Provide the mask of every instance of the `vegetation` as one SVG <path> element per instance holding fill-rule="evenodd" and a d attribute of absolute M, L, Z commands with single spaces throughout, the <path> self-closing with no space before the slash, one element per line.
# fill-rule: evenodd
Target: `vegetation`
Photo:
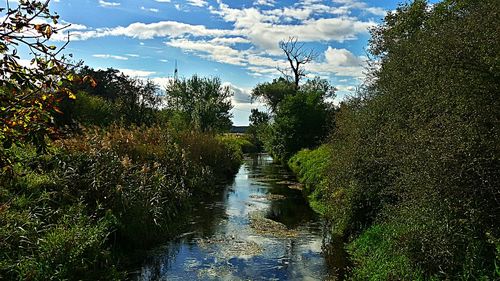
<path fill-rule="evenodd" d="M 308 149 L 304 149 L 295 154 L 288 162 L 288 166 L 297 177 L 300 183 L 304 184 L 305 187 L 304 192 L 307 197 L 308 195 L 309 202 L 312 208 L 317 212 L 326 215 L 324 201 L 323 203 L 322 196 L 324 195 L 328 182 L 328 171 L 332 156 L 332 148 L 328 145 L 323 145 L 318 148 L 313 150 Z"/>
<path fill-rule="evenodd" d="M 32 143 L 41 151 L 46 150 L 45 137 L 54 134 L 53 116 L 60 112 L 59 103 L 64 98 L 74 99 L 75 95 L 66 85 L 78 79 L 71 72 L 72 66 L 67 62 L 66 57 L 58 55 L 65 46 L 59 48 L 46 42 L 55 34 L 65 29 L 57 27 L 59 16 L 48 9 L 48 1 L 22 1 L 14 8 L 0 8 L 0 12 L 6 12 L 0 24 L 0 141 L 2 145 L 0 149 L 0 166 L 3 172 L 9 172 L 12 167 L 12 160 L 5 149 L 9 148 L 15 143 L 27 142 Z M 22 66 L 19 62 L 18 46 L 29 48 L 33 56 L 30 62 L 31 67 Z M 41 20 L 46 23 L 40 24 L 37 20 Z"/>
<path fill-rule="evenodd" d="M 499 1 L 447 0 L 431 5 L 423 0 L 414 0 L 387 14 L 383 24 L 372 28 L 369 49 L 371 59 L 366 82 L 357 95 L 334 107 L 331 103 L 335 90 L 328 81 L 318 78 L 302 81 L 305 73 L 304 65 L 312 61 L 314 53 L 304 52 L 296 37 L 280 44 L 290 64 L 292 75 L 257 85 L 251 95 L 267 104 L 269 112 L 251 111 L 249 132 L 247 136 L 223 134 L 231 127 L 231 91 L 217 78 L 194 77 L 174 81 L 162 92 L 153 82 L 128 77 L 113 69 L 99 70 L 69 64 L 59 53 L 62 48 L 46 44 L 52 35 L 62 30 L 57 28 L 58 16 L 47 9 L 48 1 L 23 1 L 14 9 L 7 8 L 5 17 L 0 26 L 0 144 L 0 277 L 14 280 L 123 279 L 121 252 L 151 246 L 172 233 L 181 212 L 190 207 L 194 199 L 217 192 L 217 184 L 231 178 L 238 169 L 244 152 L 253 152 L 263 148 L 279 161 L 286 162 L 302 183 L 313 208 L 329 219 L 332 234 L 343 237 L 352 262 L 350 277 L 354 280 L 493 280 L 500 278 L 500 98 Z M 33 56 L 30 67 L 20 66 L 17 45 L 31 48 Z"/>
<path fill-rule="evenodd" d="M 384 24 L 373 29 L 370 50 L 375 57 L 369 80 L 358 96 L 341 104 L 336 115 L 336 127 L 328 145 L 332 151 L 327 171 L 308 166 L 307 161 L 315 161 L 314 153 L 321 154 L 322 148 L 314 152 L 302 151 L 289 162 L 304 182 L 318 186 L 327 217 L 331 219 L 334 233 L 342 234 L 349 243 L 347 248 L 355 265 L 350 276 L 356 280 L 425 280 L 434 279 L 457 280 L 493 280 L 499 278 L 498 239 L 500 235 L 500 186 L 498 170 L 500 163 L 498 144 L 500 105 L 498 101 L 499 83 L 498 59 L 500 52 L 498 25 L 498 1 L 444 1 L 432 6 L 421 0 L 403 5 L 386 16 Z"/>
<path fill-rule="evenodd" d="M 232 124 L 230 119 L 232 115 L 228 112 L 232 109 L 232 104 L 230 98 L 232 94 L 228 86 L 223 86 L 219 78 L 203 78 L 195 75 L 189 79 L 175 81 L 166 88 L 167 106 L 174 111 L 174 118 L 176 127 L 194 128 L 203 132 L 221 132 L 228 131 Z"/>
<path fill-rule="evenodd" d="M 9 279 L 72 279 L 76 276 L 85 279 L 120 277 L 117 272 L 108 269 L 121 266 L 113 256 L 117 250 L 146 249 L 162 239 L 175 225 L 175 218 L 190 205 L 191 198 L 213 193 L 221 180 L 230 178 L 238 169 L 241 158 L 240 152 L 209 135 L 192 132 L 177 134 L 156 127 L 144 128 L 137 127 L 125 128 L 114 125 L 105 129 L 86 129 L 82 135 L 57 141 L 50 155 L 40 156 L 27 148 L 16 148 L 18 163 L 15 168 L 15 177 L 6 180 L 1 189 L 2 210 L 0 214 L 2 250 L 0 256 L 0 274 Z"/>
<path fill-rule="evenodd" d="M 320 144 L 328 136 L 329 129 L 333 114 L 333 108 L 326 98 L 333 98 L 335 89 L 326 81 L 318 78 L 309 80 L 297 90 L 294 89 L 294 82 L 289 82 L 283 78 L 279 78 L 271 83 L 258 84 L 253 93 L 254 98 L 259 98 L 268 103 L 271 110 L 271 116 L 255 111 L 250 115 L 251 127 L 250 132 L 262 142 L 266 150 L 277 160 L 285 162 L 295 153 L 304 148 L 313 148 Z M 278 99 L 274 92 L 282 92 Z"/>
<path fill-rule="evenodd" d="M 178 99 L 196 93 L 198 99 L 192 99 L 195 112 L 186 122 L 186 128 L 175 122 L 176 115 L 185 115 L 186 109 L 175 104 L 163 110 L 161 92 L 153 82 L 128 77 L 113 69 L 96 70 L 78 65 L 72 66 L 58 56 L 60 49 L 46 44 L 47 40 L 59 30 L 49 24 L 32 23 L 49 19 L 56 26 L 58 17 L 47 10 L 48 2 L 21 1 L 15 9 L 8 9 L 6 19 L 0 27 L 1 76 L 0 95 L 1 122 L 0 133 L 0 278 L 11 280 L 98 280 L 124 279 L 123 268 L 129 262 L 120 254 L 139 249 L 147 249 L 172 234 L 182 212 L 190 208 L 195 199 L 217 192 L 218 184 L 231 178 L 238 170 L 242 157 L 242 149 L 250 145 L 247 140 L 216 136 L 215 132 L 223 132 L 230 124 L 230 91 L 220 86 L 220 80 L 194 77 L 174 84 L 168 91 L 176 90 Z M 23 44 L 32 49 L 34 56 L 31 67 L 23 67 L 18 63 L 17 44 Z M 24 38 L 21 32 L 32 32 L 34 36 Z"/>

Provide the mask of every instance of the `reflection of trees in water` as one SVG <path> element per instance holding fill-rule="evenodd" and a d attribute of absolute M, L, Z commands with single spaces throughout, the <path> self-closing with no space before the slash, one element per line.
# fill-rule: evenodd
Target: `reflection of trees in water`
<path fill-rule="evenodd" d="M 345 249 L 345 245 L 344 241 L 342 237 L 338 235 L 333 235 L 331 232 L 331 223 L 325 221 L 323 224 L 323 230 L 322 253 L 328 270 L 330 275 L 336 277 L 336 280 L 342 280 L 346 279 L 347 275 L 347 271 L 350 265 L 347 253 Z"/>
<path fill-rule="evenodd" d="M 270 202 L 270 207 L 266 215 L 266 218 L 283 223 L 289 228 L 295 228 L 308 222 L 316 220 L 317 217 L 311 209 L 300 191 L 291 189 L 282 184 L 277 183 L 281 181 L 288 180 L 293 177 L 287 169 L 281 165 L 273 162 L 267 155 L 260 155 L 260 157 L 253 157 L 249 169 L 251 178 L 259 178 L 276 179 L 268 182 L 268 191 L 273 194 L 285 195 L 286 199 L 280 200 L 274 200 Z"/>
<path fill-rule="evenodd" d="M 280 250 L 279 262 L 283 270 L 276 271 L 276 267 L 262 271 L 252 271 L 248 266 L 248 260 L 240 261 L 245 265 L 242 269 L 244 274 L 250 276 L 261 274 L 272 276 L 276 274 L 282 278 L 298 278 L 308 276 L 315 278 L 320 278 L 329 271 L 332 275 L 342 279 L 345 274 L 346 260 L 342 240 L 329 235 L 329 226 L 324 222 L 318 220 L 316 214 L 310 209 L 301 192 L 276 183 L 290 177 L 289 172 L 281 166 L 273 163 L 266 154 L 245 159 L 245 167 L 249 180 L 249 184 L 254 188 L 258 188 L 259 178 L 274 179 L 263 184 L 260 192 L 264 193 L 268 192 L 284 195 L 287 199 L 271 201 L 266 217 L 285 224 L 288 228 L 307 227 L 307 237 L 282 238 L 284 249 Z M 226 209 L 228 205 L 228 196 L 233 192 L 231 188 L 225 188 L 222 192 L 211 198 L 204 198 L 204 202 L 193 203 L 193 209 L 182 216 L 178 230 L 177 235 L 185 234 L 183 238 L 175 239 L 162 249 L 158 250 L 156 255 L 152 255 L 146 263 L 147 267 L 142 270 L 139 280 L 161 280 L 170 271 L 178 272 L 189 259 L 202 259 L 208 254 L 200 250 L 193 238 L 199 238 L 212 237 L 223 232 L 223 221 L 226 217 Z M 317 247 L 309 249 L 308 242 L 313 241 L 320 243 L 322 239 L 322 255 L 324 259 L 318 256 Z M 257 256 L 255 260 L 255 267 L 259 268 L 259 262 L 269 262 L 265 256 Z M 303 259 L 313 259 L 313 262 L 307 262 Z M 185 260 L 187 254 L 190 258 Z"/>
<path fill-rule="evenodd" d="M 146 260 L 139 276 L 137 276 L 137 280 L 159 280 L 166 274 L 173 264 L 183 247 L 187 247 L 190 251 L 196 248 L 195 238 L 211 237 L 215 234 L 222 221 L 227 218 L 225 210 L 228 194 L 232 191 L 228 188 L 224 188 L 220 193 L 201 199 L 193 201 L 191 209 L 186 211 L 178 220 L 173 223 L 175 224 L 174 231 L 168 236 L 175 238 L 165 246 L 161 247 L 153 252 Z"/>

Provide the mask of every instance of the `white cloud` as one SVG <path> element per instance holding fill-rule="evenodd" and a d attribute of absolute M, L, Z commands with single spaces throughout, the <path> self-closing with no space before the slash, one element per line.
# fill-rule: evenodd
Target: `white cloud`
<path fill-rule="evenodd" d="M 163 3 L 169 3 L 172 1 L 170 0 L 155 0 L 156 2 Z"/>
<path fill-rule="evenodd" d="M 151 12 L 158 13 L 159 11 L 159 9 L 153 8 L 147 8 L 143 6 L 142 5 L 140 9 L 145 11 L 149 11 Z"/>
<path fill-rule="evenodd" d="M 162 89 L 164 89 L 172 83 L 173 83 L 174 79 L 170 77 L 156 77 L 149 80 L 151 80 L 156 84 Z"/>
<path fill-rule="evenodd" d="M 99 0 L 99 5 L 102 7 L 116 7 L 121 5 L 121 3 L 115 2 L 108 2 L 103 0 Z"/>
<path fill-rule="evenodd" d="M 203 36 L 220 36 L 241 35 L 240 31 L 217 29 L 209 29 L 202 25 L 194 25 L 173 21 L 162 21 L 154 23 L 141 23 L 139 22 L 133 23 L 125 27 L 120 26 L 113 28 L 102 28 L 90 31 L 75 32 L 71 34 L 74 40 L 87 40 L 85 39 L 113 36 L 124 36 L 136 38 L 143 40 L 148 39 L 152 39 L 156 37 L 179 37 L 184 35 Z"/>
<path fill-rule="evenodd" d="M 202 7 L 207 5 L 208 4 L 207 1 L 203 0 L 187 0 L 187 3 L 192 6 Z"/>
<path fill-rule="evenodd" d="M 323 41 L 327 42 L 334 41 L 343 42 L 347 40 L 355 40 L 359 34 L 364 34 L 368 33 L 368 28 L 376 24 L 371 21 L 362 21 L 357 18 L 346 16 L 323 18 L 309 18 L 312 12 L 326 8 L 322 6 L 307 9 L 287 8 L 263 12 L 255 8 L 244 8 L 240 9 L 232 8 L 220 1 L 218 9 L 212 7 L 211 12 L 222 17 L 227 22 L 233 23 L 235 30 L 246 36 L 255 45 L 261 49 L 276 54 L 281 52 L 278 47 L 278 42 L 292 36 L 296 36 L 302 41 L 306 42 Z M 288 24 L 282 20 L 283 14 L 287 17 L 291 17 L 302 20 L 297 24 Z M 340 13 L 340 11 L 333 10 L 329 13 Z"/>
<path fill-rule="evenodd" d="M 128 60 L 128 58 L 126 57 L 114 55 L 104 54 L 95 54 L 91 56 L 98 58 L 108 59 L 112 58 L 110 59 L 123 60 Z"/>
<path fill-rule="evenodd" d="M 234 8 L 218 0 L 218 7 L 209 6 L 208 10 L 222 19 L 232 27 L 224 29 L 209 28 L 205 26 L 173 21 L 164 21 L 149 23 L 134 22 L 129 25 L 90 30 L 83 26 L 74 30 L 72 34 L 72 40 L 83 40 L 94 38 L 113 36 L 122 36 L 146 40 L 156 38 L 166 38 L 165 44 L 203 58 L 222 63 L 240 66 L 246 69 L 251 75 L 272 77 L 279 75 L 276 67 L 288 68 L 283 58 L 282 50 L 278 47 L 278 42 L 294 35 L 302 42 L 319 42 L 326 44 L 355 40 L 361 35 L 368 33 L 368 28 L 376 25 L 374 21 L 355 17 L 351 11 L 356 10 L 376 15 L 382 15 L 386 11 L 377 7 L 372 7 L 365 3 L 357 0 L 333 0 L 328 2 L 319 0 L 301 0 L 292 5 L 279 8 L 262 8 L 258 6 L 271 6 L 278 2 L 273 0 L 255 0 L 256 7 L 244 8 Z M 306 66 L 307 70 L 316 75 L 326 76 L 333 75 L 362 78 L 366 58 L 355 55 L 348 50 L 328 47 L 319 61 L 312 62 Z M 207 6 L 207 0 L 185 0 L 187 5 L 202 7 Z M 103 58 L 126 59 L 125 57 L 106 55 L 99 55 Z M 141 9 L 156 12 L 156 9 L 141 7 Z M 101 1 L 113 6 L 120 3 Z M 175 7 L 181 11 L 181 5 L 176 2 Z M 172 2 L 169 0 L 154 0 L 158 2 Z"/>
<path fill-rule="evenodd" d="M 342 76 L 360 78 L 364 76 L 363 70 L 365 70 L 367 57 L 356 56 L 348 50 L 344 49 L 337 49 L 330 47 L 328 47 L 324 54 L 325 60 L 322 62 L 313 62 L 307 65 L 306 64 L 306 69 L 312 73 L 326 75 L 333 74 L 337 76 Z"/>
<path fill-rule="evenodd" d="M 126 75 L 133 77 L 147 77 L 152 75 L 156 73 L 156 72 L 140 70 L 127 69 L 123 68 L 118 68 L 119 71 Z"/>
<path fill-rule="evenodd" d="M 274 0 L 257 0 L 252 4 L 257 5 L 265 6 L 269 6 L 273 7 L 275 5 L 276 1 Z"/>
<path fill-rule="evenodd" d="M 238 87 L 229 82 L 225 82 L 221 85 L 225 87 L 229 87 L 229 88 L 233 94 L 232 99 L 233 104 L 237 105 L 240 104 L 249 104 L 252 102 L 251 99 L 251 89 Z"/>
<path fill-rule="evenodd" d="M 230 64 L 242 66 L 246 65 L 245 60 L 241 52 L 228 46 L 215 44 L 210 42 L 199 40 L 201 41 L 193 41 L 186 39 L 173 39 L 165 43 L 170 46 L 180 48 L 188 52 L 193 52 L 197 54 L 202 57 L 207 58 L 214 61 Z"/>
<path fill-rule="evenodd" d="M 332 65 L 337 66 L 361 66 L 365 63 L 362 57 L 358 57 L 351 53 L 349 50 L 345 49 L 340 49 L 332 48 L 330 45 L 325 52 L 324 54 L 325 56 L 326 62 Z"/>

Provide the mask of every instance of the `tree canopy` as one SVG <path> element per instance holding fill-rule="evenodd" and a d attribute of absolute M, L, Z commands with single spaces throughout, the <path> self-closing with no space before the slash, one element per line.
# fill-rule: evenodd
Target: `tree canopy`
<path fill-rule="evenodd" d="M 228 86 L 223 86 L 219 78 L 205 78 L 195 75 L 190 78 L 174 81 L 167 86 L 166 93 L 167 107 L 181 116 L 179 117 L 192 128 L 204 132 L 220 132 L 229 130 L 232 124 L 230 119 L 233 115 L 229 112 L 233 107 L 231 100 L 233 94 Z"/>

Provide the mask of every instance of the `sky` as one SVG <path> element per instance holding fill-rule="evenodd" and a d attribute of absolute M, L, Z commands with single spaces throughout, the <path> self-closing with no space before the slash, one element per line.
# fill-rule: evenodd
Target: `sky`
<path fill-rule="evenodd" d="M 72 24 L 65 31 L 70 33 L 70 43 L 64 52 L 73 54 L 75 60 L 83 60 L 85 64 L 95 68 L 115 68 L 130 76 L 154 80 L 162 87 L 172 79 L 176 60 L 180 77 L 189 77 L 195 74 L 203 76 L 217 76 L 234 91 L 233 124 L 238 125 L 247 125 L 251 108 L 262 107 L 259 103 L 251 102 L 250 93 L 255 84 L 271 81 L 280 75 L 276 67 L 286 67 L 285 56 L 278 46 L 279 42 L 293 36 L 318 55 L 314 61 L 305 66 L 309 77 L 319 76 L 328 80 L 338 89 L 336 100 L 340 100 L 353 93 L 363 80 L 367 57 L 367 46 L 369 38 L 369 28 L 381 22 L 387 11 L 396 9 L 399 1 L 353 0 L 313 0 L 291 1 L 264 0 L 236 1 L 218 0 L 51 0 L 50 9 L 60 15 L 63 24 Z M 66 34 L 59 33 L 54 36 L 54 40 L 64 41 Z"/>

